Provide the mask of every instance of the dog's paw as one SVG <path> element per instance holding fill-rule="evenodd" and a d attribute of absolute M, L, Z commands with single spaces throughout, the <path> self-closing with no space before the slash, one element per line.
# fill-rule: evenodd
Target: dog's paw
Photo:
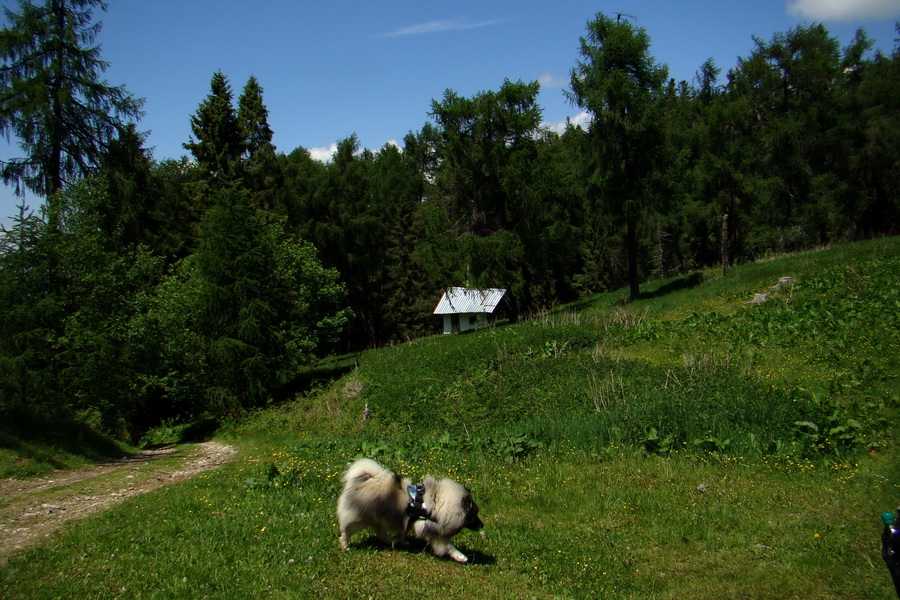
<path fill-rule="evenodd" d="M 458 550 L 454 548 L 449 553 L 450 558 L 459 563 L 464 564 L 468 563 L 468 557 Z"/>

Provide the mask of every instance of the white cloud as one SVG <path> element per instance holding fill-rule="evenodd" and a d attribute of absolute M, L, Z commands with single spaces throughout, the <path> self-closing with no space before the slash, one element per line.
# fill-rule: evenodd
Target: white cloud
<path fill-rule="evenodd" d="M 329 163 L 333 158 L 333 156 L 337 149 L 337 143 L 332 143 L 329 147 L 325 148 L 325 147 L 312 148 L 307 151 L 313 159 L 323 163 Z"/>
<path fill-rule="evenodd" d="M 538 81 L 542 88 L 552 88 L 563 87 L 569 83 L 569 79 L 565 76 L 558 75 L 550 72 L 542 73 L 538 78 Z"/>
<path fill-rule="evenodd" d="M 312 159 L 327 164 L 333 161 L 337 148 L 337 143 L 333 143 L 327 147 L 319 147 L 311 148 L 307 150 Z M 387 145 L 392 145 L 402 151 L 402 146 L 396 140 L 392 139 L 386 142 L 382 147 L 376 150 L 371 151 L 377 153 Z M 363 149 L 359 148 L 355 154 L 357 157 L 362 153 Z"/>
<path fill-rule="evenodd" d="M 418 35 L 449 31 L 454 31 L 480 28 L 494 25 L 503 22 L 503 20 L 496 20 L 471 22 L 461 18 L 454 19 L 431 21 L 426 22 L 406 27 L 390 32 L 383 34 L 383 37 L 395 37 L 413 35 Z"/>
<path fill-rule="evenodd" d="M 789 15 L 798 16 L 821 21 L 832 21 L 849 22 L 874 19 L 874 20 L 887 19 L 900 15 L 900 0 L 787 0 L 787 10 Z"/>
<path fill-rule="evenodd" d="M 591 114 L 585 111 L 583 111 L 570 119 L 573 126 L 580 127 L 583 129 L 587 129 L 592 119 Z"/>
<path fill-rule="evenodd" d="M 572 126 L 581 128 L 587 130 L 591 120 L 591 114 L 585 111 L 582 111 L 576 115 L 561 121 L 553 122 L 546 122 L 542 123 L 542 126 L 561 135 L 566 130 L 567 123 L 571 123 Z"/>

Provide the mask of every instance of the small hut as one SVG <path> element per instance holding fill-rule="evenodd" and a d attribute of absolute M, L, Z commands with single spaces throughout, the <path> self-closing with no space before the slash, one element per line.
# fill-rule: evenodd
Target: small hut
<path fill-rule="evenodd" d="M 462 287 L 453 287 L 446 290 L 432 314 L 443 316 L 445 334 L 468 331 L 486 323 L 489 316 L 493 314 L 506 291 L 505 289 L 470 289 Z"/>

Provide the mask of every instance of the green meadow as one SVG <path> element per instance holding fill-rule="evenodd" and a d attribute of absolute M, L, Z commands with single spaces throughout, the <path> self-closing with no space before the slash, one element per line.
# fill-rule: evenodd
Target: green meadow
<path fill-rule="evenodd" d="M 38 547 L 14 554 L 0 568 L 1 598 L 609 598 L 710 599 L 733 598 L 892 598 L 894 591 L 880 555 L 880 514 L 900 506 L 900 461 L 897 454 L 900 356 L 900 237 L 770 258 L 735 268 L 725 277 L 713 270 L 645 284 L 641 300 L 625 304 L 626 291 L 604 294 L 518 324 L 501 324 L 463 335 L 437 336 L 322 362 L 306 374 L 315 389 L 219 429 L 216 439 L 238 447 L 237 460 L 223 467 L 130 500 L 73 524 Z M 400 550 L 383 547 L 370 533 L 355 536 L 350 552 L 340 551 L 334 510 L 344 467 L 364 455 L 418 480 L 428 474 L 453 477 L 471 487 L 486 526 L 482 533 L 464 531 L 454 541 L 472 560 L 467 566 L 436 558 L 419 542 Z M 2 464 L 19 460 L 12 452 L 0 456 Z M 747 303 L 760 293 L 769 295 L 765 303 Z"/>

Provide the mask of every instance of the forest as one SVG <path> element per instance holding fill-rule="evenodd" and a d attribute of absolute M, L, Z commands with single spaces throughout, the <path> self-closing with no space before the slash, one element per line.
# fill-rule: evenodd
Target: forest
<path fill-rule="evenodd" d="M 439 332 L 440 320 L 430 315 L 444 288 L 457 285 L 506 288 L 504 317 L 515 322 L 598 293 L 625 287 L 623 302 L 640 297 L 641 282 L 717 267 L 725 278 L 730 266 L 785 252 L 896 233 L 900 208 L 900 45 L 889 56 L 877 51 L 862 29 L 845 48 L 817 23 L 755 40 L 749 55 L 724 71 L 711 60 L 700 66 L 694 81 L 673 81 L 664 63 L 650 55 L 650 34 L 630 21 L 598 14 L 589 20 L 572 67 L 568 99 L 593 117 L 587 129 L 570 126 L 560 135 L 543 128 L 538 82 L 508 81 L 468 98 L 449 90 L 430 104 L 430 120 L 404 137 L 402 147 L 361 148 L 354 134 L 340 141 L 330 163 L 315 161 L 304 147 L 281 152 L 273 146 L 262 82 L 251 77 L 237 94 L 223 72 L 212 73 L 209 92 L 189 117 L 192 133 L 181 160 L 154 160 L 138 127 L 143 100 L 104 82 L 94 9 L 106 6 L 97 0 L 49 0 L 7 11 L 8 27 L 0 32 L 0 132 L 17 141 L 24 157 L 0 164 L 6 184 L 47 198 L 38 213 L 23 207 L 0 236 L 0 421 L 10 424 L 46 419 L 74 419 L 120 439 L 137 441 L 145 431 L 164 422 L 235 418 L 298 392 L 298 373 L 323 357 L 393 344 Z"/>

